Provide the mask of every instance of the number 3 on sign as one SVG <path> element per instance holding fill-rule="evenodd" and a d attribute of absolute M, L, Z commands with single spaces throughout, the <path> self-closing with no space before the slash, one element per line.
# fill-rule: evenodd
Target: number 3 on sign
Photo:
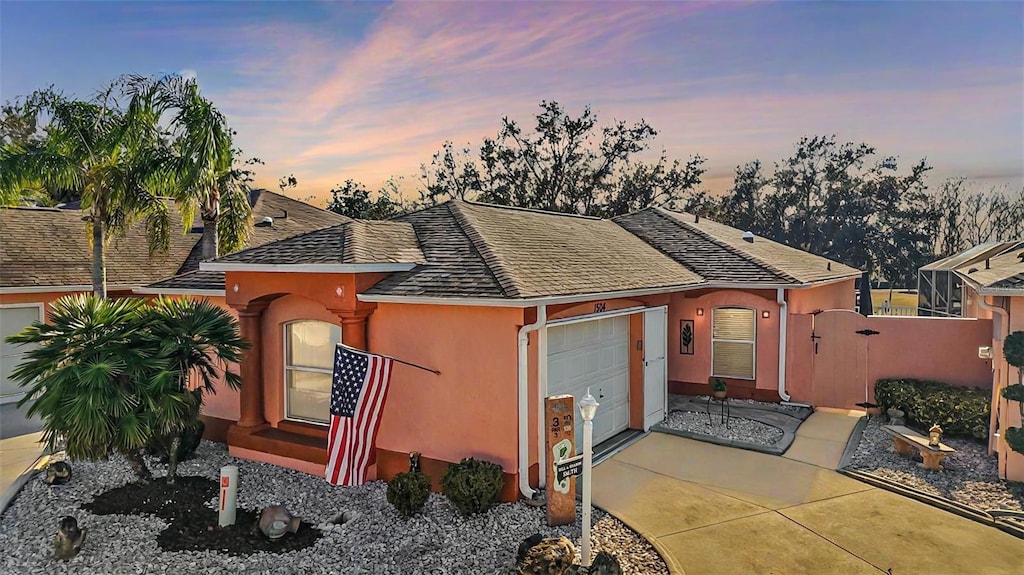
<path fill-rule="evenodd" d="M 599 302 L 594 304 L 594 313 L 602 313 L 606 311 L 606 302 Z"/>

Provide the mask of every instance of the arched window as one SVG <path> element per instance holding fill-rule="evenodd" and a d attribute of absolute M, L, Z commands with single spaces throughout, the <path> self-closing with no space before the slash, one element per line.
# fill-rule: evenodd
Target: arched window
<path fill-rule="evenodd" d="M 304 320 L 285 324 L 285 418 L 326 425 L 330 421 L 329 407 L 333 368 L 333 361 L 336 344 L 341 342 L 341 327 L 321 321 Z"/>
<path fill-rule="evenodd" d="M 756 361 L 756 333 L 755 310 L 735 307 L 719 307 L 712 310 L 712 376 L 742 379 L 755 379 Z"/>

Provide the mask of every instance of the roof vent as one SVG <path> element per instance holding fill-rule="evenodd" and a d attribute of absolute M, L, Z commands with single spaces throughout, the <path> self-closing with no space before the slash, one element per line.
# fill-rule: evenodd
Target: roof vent
<path fill-rule="evenodd" d="M 699 223 L 700 219 L 700 215 L 699 214 L 695 214 L 694 224 L 695 223 Z"/>
<path fill-rule="evenodd" d="M 990 259 L 986 258 L 985 263 L 985 268 L 986 270 L 991 269 L 990 266 Z"/>
<path fill-rule="evenodd" d="M 827 271 L 831 271 L 831 262 L 827 262 Z"/>
<path fill-rule="evenodd" d="M 978 268 L 974 267 L 970 267 L 967 273 L 970 274 L 978 271 Z"/>
<path fill-rule="evenodd" d="M 747 231 L 743 233 L 742 239 L 747 242 L 752 243 L 754 242 L 754 235 L 751 231 Z"/>
<path fill-rule="evenodd" d="M 257 227 L 272 227 L 274 221 L 272 217 L 267 216 L 262 218 L 259 222 L 254 225 Z"/>

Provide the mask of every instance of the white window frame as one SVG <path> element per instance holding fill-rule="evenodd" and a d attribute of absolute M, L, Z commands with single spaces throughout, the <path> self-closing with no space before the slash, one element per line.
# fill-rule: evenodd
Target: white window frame
<path fill-rule="evenodd" d="M 42 302 L 32 302 L 30 303 L 22 303 L 0 304 L 0 309 L 25 308 L 35 308 L 39 310 L 38 321 L 46 322 L 46 304 Z M 27 391 L 5 396 L 0 396 L 0 405 L 17 402 L 27 394 Z"/>
<path fill-rule="evenodd" d="M 314 425 L 326 427 L 330 426 L 330 413 L 326 421 L 321 421 L 289 416 L 288 374 L 289 370 L 325 374 L 333 376 L 333 369 L 315 368 L 289 365 L 289 355 L 291 339 L 289 335 L 290 325 L 307 322 L 317 322 L 340 328 L 337 324 L 313 318 L 303 318 L 289 321 L 282 324 L 283 354 L 282 361 L 283 371 L 282 375 L 283 405 L 283 418 L 288 421 L 294 421 Z"/>
<path fill-rule="evenodd" d="M 712 307 L 710 331 L 711 341 L 711 373 L 712 377 L 723 377 L 733 379 L 747 380 L 752 381 L 756 380 L 757 368 L 757 310 L 755 309 L 742 306 L 727 306 Z M 715 342 L 739 343 L 752 344 L 752 364 L 753 372 L 751 377 L 743 377 L 732 375 L 727 375 L 715 373 L 715 363 L 714 358 Z M 720 309 L 738 309 L 750 311 L 752 316 L 753 330 L 753 340 L 742 340 L 715 338 L 714 334 L 715 318 L 715 312 Z"/>

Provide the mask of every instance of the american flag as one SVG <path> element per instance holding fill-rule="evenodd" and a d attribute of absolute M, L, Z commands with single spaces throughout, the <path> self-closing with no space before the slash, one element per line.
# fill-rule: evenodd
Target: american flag
<path fill-rule="evenodd" d="M 327 481 L 335 485 L 356 486 L 364 483 L 388 389 L 393 363 L 393 359 L 357 351 L 340 345 L 336 347 L 330 406 L 331 424 L 328 439 L 328 450 L 329 458 L 325 473 Z"/>

